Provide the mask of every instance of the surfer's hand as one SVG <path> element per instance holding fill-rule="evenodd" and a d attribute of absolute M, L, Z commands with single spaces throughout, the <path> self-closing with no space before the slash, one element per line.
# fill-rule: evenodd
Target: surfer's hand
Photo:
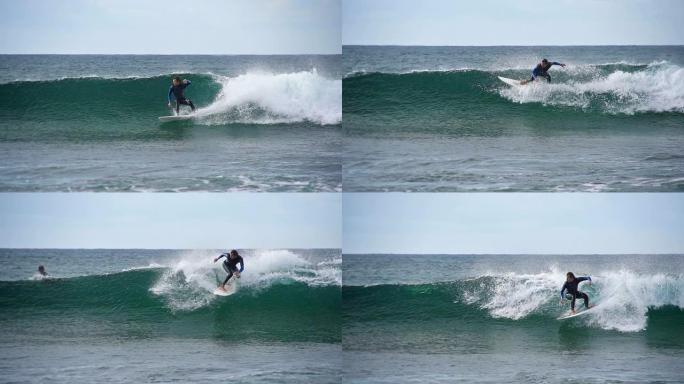
<path fill-rule="evenodd" d="M 565 67 L 567 65 L 565 64 L 560 64 L 561 67 Z"/>
<path fill-rule="evenodd" d="M 240 278 L 240 272 L 235 272 L 236 277 L 239 278 Z"/>
<path fill-rule="evenodd" d="M 218 259 L 219 258 L 214 258 L 213 262 L 215 263 Z"/>
<path fill-rule="evenodd" d="M 172 106 L 170 102 L 166 105 L 170 108 Z"/>

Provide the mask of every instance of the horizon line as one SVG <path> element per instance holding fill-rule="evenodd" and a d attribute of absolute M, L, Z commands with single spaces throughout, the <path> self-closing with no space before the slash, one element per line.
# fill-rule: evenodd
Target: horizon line
<path fill-rule="evenodd" d="M 342 44 L 342 47 L 349 46 L 360 46 L 393 47 L 638 47 L 642 46 L 655 47 L 684 47 L 684 43 L 676 44 L 597 44 L 559 44 L 555 45 L 551 44 L 535 45 L 518 45 L 514 44 L 490 45 L 436 45 L 414 44 L 359 44 L 355 43 L 353 44 Z"/>
<path fill-rule="evenodd" d="M 358 256 L 362 255 L 367 256 L 378 256 L 382 255 L 401 256 L 644 256 L 663 255 L 684 256 L 684 251 L 680 253 L 509 253 L 511 254 L 503 253 L 376 253 L 347 253 L 343 251 L 341 255 Z"/>

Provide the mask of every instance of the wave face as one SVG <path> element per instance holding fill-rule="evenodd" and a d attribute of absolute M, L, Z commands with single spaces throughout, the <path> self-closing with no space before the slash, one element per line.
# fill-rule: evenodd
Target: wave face
<path fill-rule="evenodd" d="M 570 310 L 568 303 L 561 307 L 559 303 L 559 281 L 563 281 L 564 273 L 558 270 L 535 274 L 507 274 L 486 276 L 449 282 L 414 284 L 389 284 L 373 286 L 345 286 L 343 293 L 346 317 L 354 320 L 371 319 L 389 323 L 403 320 L 420 323 L 420 327 L 441 324 L 445 321 L 464 322 L 474 328 L 501 324 L 513 327 L 531 327 L 556 328 L 562 324 L 555 319 Z M 666 332 L 675 334 L 684 320 L 684 275 L 640 274 L 623 270 L 592 277 L 595 282 L 593 286 L 581 285 L 581 290 L 588 293 L 591 301 L 599 305 L 593 312 L 569 321 L 574 327 L 586 327 L 623 332 Z"/>
<path fill-rule="evenodd" d="M 520 87 L 509 87 L 496 77 L 501 76 L 522 79 L 529 77 L 528 71 L 516 70 L 491 71 L 473 70 L 412 72 L 399 74 L 383 73 L 354 74 L 344 79 L 344 104 L 345 114 L 388 119 L 400 123 L 404 121 L 415 122 L 433 119 L 458 127 L 476 123 L 502 116 L 519 116 L 523 113 L 541 118 L 543 112 L 547 119 L 564 115 L 570 118 L 582 118 L 582 114 L 630 115 L 648 113 L 684 113 L 684 67 L 666 63 L 657 63 L 650 65 L 604 65 L 569 68 L 565 71 L 551 71 L 553 83 L 536 82 Z M 515 109 L 515 104 L 525 105 L 525 110 Z"/>
<path fill-rule="evenodd" d="M 6 332 L 30 333 L 34 337 L 56 334 L 65 337 L 100 337 L 105 336 L 135 338 L 167 337 L 190 338 L 213 338 L 227 340 L 292 342 L 338 342 L 340 338 L 340 282 L 339 259 L 312 262 L 291 251 L 268 251 L 250 255 L 236 293 L 228 297 L 215 296 L 212 292 L 218 281 L 226 276 L 203 252 L 187 252 L 164 266 L 155 264 L 114 273 L 36 280 L 0 281 L 0 307 L 3 314 L 1 321 Z"/>
<path fill-rule="evenodd" d="M 0 117 L 7 123 L 24 128 L 31 127 L 34 135 L 73 132 L 75 123 L 81 135 L 96 134 L 103 129 L 122 126 L 130 130 L 139 130 L 147 125 L 158 126 L 157 117 L 170 114 L 165 105 L 171 74 L 150 77 L 116 78 L 88 77 L 41 81 L 23 81 L 0 84 Z M 198 118 L 192 122 L 199 125 L 249 124 L 276 124 L 306 122 L 319 125 L 338 124 L 341 119 L 341 81 L 323 77 L 315 71 L 280 74 L 262 73 L 237 75 L 233 77 L 193 73 L 180 74 L 181 77 L 190 79 L 192 83 L 186 90 L 186 94 L 198 107 Z M 5 135 L 14 131 L 10 129 Z"/>

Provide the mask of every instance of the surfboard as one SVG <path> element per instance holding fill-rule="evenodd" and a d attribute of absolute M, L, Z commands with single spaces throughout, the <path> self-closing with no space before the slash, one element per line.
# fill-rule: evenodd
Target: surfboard
<path fill-rule="evenodd" d="M 217 287 L 213 292 L 215 295 L 222 296 L 229 296 L 235 293 L 236 291 L 235 283 L 234 282 L 230 282 L 230 283 L 226 285 L 225 290 L 222 289 Z"/>
<path fill-rule="evenodd" d="M 521 84 L 520 80 L 517 80 L 499 76 L 497 77 L 503 82 L 511 86 L 520 86 L 524 84 Z"/>
<path fill-rule="evenodd" d="M 193 118 L 194 116 L 191 114 L 187 115 L 180 115 L 164 116 L 157 118 L 162 122 L 177 121 L 188 120 Z"/>
<path fill-rule="evenodd" d="M 558 317 L 557 320 L 563 320 L 572 318 L 583 315 L 590 312 L 594 311 L 597 306 L 598 305 L 595 305 L 590 308 L 579 311 L 578 311 L 574 314 L 569 313 L 565 315 Z"/>

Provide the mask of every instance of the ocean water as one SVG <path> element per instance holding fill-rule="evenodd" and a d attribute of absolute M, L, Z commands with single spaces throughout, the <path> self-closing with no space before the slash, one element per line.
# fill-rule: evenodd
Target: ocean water
<path fill-rule="evenodd" d="M 663 192 L 684 191 L 684 46 L 556 47 L 414 47 L 344 46 L 343 51 L 343 128 L 344 132 L 343 175 L 345 191 L 622 191 Z M 536 82 L 524 87 L 512 88 L 499 80 L 497 76 L 519 79 L 529 78 L 531 70 L 543 57 L 568 64 L 566 68 L 555 66 L 549 71 L 553 83 Z"/>
<path fill-rule="evenodd" d="M 0 368 L 3 383 L 60 382 L 81 383 L 167 382 L 179 380 L 197 382 L 227 380 L 244 383 L 337 383 L 341 377 L 341 259 L 339 250 L 247 250 L 241 252 L 245 260 L 245 269 L 235 294 L 228 297 L 214 296 L 212 291 L 225 274 L 212 260 L 221 251 L 201 250 L 57 250 L 1 249 L 0 254 Z M 44 264 L 51 278 L 41 279 L 34 275 L 39 264 Z"/>
<path fill-rule="evenodd" d="M 336 191 L 341 190 L 341 56 L 152 56 L 108 55 L 0 55 L 0 191 L 280 191 L 303 192 Z M 193 81 L 184 94 L 198 106 L 197 116 L 189 121 L 159 123 L 158 117 L 172 114 L 165 104 L 171 77 L 176 74 Z"/>
<path fill-rule="evenodd" d="M 345 379 L 355 383 L 448 383 L 459 382 L 496 383 L 512 381 L 555 383 L 610 383 L 683 382 L 684 376 L 681 367 L 684 349 L 684 255 L 490 255 L 344 255 L 343 316 L 343 350 Z M 593 313 L 562 321 L 556 319 L 570 308 L 559 304 L 559 291 L 567 271 L 592 276 L 593 284 L 579 286 L 597 306 Z"/>

